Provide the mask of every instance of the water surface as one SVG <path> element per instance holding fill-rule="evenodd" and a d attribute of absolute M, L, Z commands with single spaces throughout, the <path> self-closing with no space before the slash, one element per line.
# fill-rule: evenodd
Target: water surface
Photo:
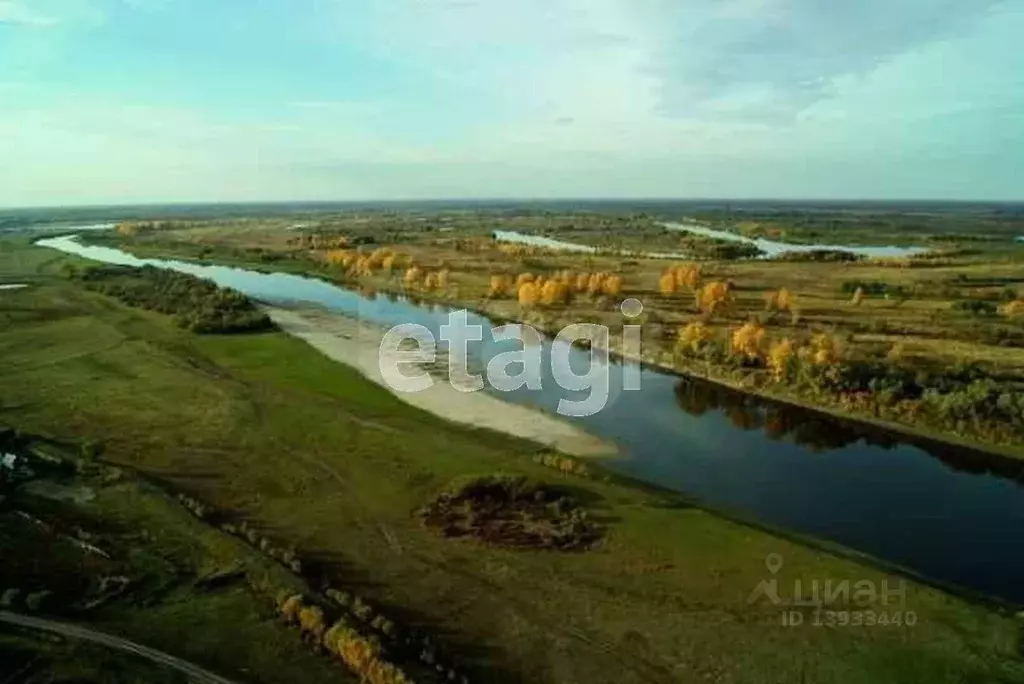
<path fill-rule="evenodd" d="M 664 226 L 670 230 L 689 233 L 707 237 L 755 245 L 765 254 L 765 258 L 771 258 L 787 252 L 809 252 L 819 250 L 842 251 L 870 258 L 907 257 L 927 252 L 928 248 L 916 247 L 831 245 L 827 244 L 796 244 L 774 241 L 763 238 L 750 238 L 728 231 L 714 229 L 694 223 L 665 223 Z"/>
<path fill-rule="evenodd" d="M 493 234 L 495 241 L 534 246 L 559 251 L 593 254 L 610 251 L 623 256 L 656 259 L 685 259 L 692 258 L 692 255 L 681 252 L 646 252 L 623 250 L 612 250 L 600 249 L 595 246 L 569 242 L 534 234 L 503 230 L 494 230 Z"/>

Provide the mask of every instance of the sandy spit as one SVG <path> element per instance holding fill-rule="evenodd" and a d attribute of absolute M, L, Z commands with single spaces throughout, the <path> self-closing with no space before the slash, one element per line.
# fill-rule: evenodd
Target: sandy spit
<path fill-rule="evenodd" d="M 299 309 L 265 306 L 264 310 L 283 331 L 303 340 L 332 360 L 352 366 L 369 379 L 387 388 L 406 403 L 449 421 L 492 430 L 527 439 L 567 454 L 584 457 L 607 456 L 617 453 L 615 445 L 585 432 L 568 421 L 541 411 L 506 402 L 485 392 L 461 392 L 439 377 L 429 389 L 413 393 L 394 392 L 384 381 L 379 370 L 378 355 L 383 328 L 346 316 L 318 309 Z"/>

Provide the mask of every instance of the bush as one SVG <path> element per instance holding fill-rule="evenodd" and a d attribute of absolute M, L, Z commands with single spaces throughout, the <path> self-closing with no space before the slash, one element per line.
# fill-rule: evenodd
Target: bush
<path fill-rule="evenodd" d="M 853 296 L 859 289 L 863 295 L 886 296 L 890 298 L 901 299 L 905 299 L 910 297 L 912 293 L 907 287 L 899 285 L 895 285 L 882 281 L 847 280 L 843 282 L 841 286 L 841 292 L 847 295 Z"/>
<path fill-rule="evenodd" d="M 437 528 L 445 537 L 473 537 L 494 545 L 512 548 L 542 548 L 568 550 L 586 548 L 600 537 L 598 529 L 587 521 L 588 515 L 567 493 L 523 477 L 494 475 L 460 480 L 423 509 L 420 514 L 428 527 Z"/>
<path fill-rule="evenodd" d="M 995 303 L 987 301 L 974 299 L 956 301 L 953 305 L 953 310 L 955 311 L 977 316 L 995 316 L 998 311 L 998 307 Z"/>
<path fill-rule="evenodd" d="M 776 256 L 775 260 L 779 261 L 802 262 L 854 262 L 862 260 L 863 256 L 844 250 L 815 249 L 806 251 L 790 251 L 784 252 Z"/>

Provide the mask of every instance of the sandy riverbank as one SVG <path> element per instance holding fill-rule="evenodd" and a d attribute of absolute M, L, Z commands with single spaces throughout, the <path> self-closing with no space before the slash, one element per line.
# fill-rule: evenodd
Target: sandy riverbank
<path fill-rule="evenodd" d="M 394 393 L 405 402 L 449 421 L 492 430 L 524 438 L 574 456 L 608 456 L 617 452 L 615 446 L 580 429 L 568 421 L 538 410 L 507 402 L 484 392 L 461 392 L 445 381 L 438 380 L 427 390 L 413 393 Z M 352 366 L 372 381 L 387 387 L 381 375 L 378 358 L 380 342 L 384 331 L 380 327 L 345 316 L 313 308 L 292 309 L 264 307 L 268 314 L 282 330 L 303 340 L 332 360 Z"/>

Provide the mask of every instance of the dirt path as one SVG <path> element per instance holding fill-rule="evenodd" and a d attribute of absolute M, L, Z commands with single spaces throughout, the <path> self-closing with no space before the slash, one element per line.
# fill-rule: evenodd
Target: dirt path
<path fill-rule="evenodd" d="M 236 682 L 209 672 L 189 662 L 154 649 L 114 636 L 93 630 L 77 625 L 21 615 L 5 611 L 0 611 L 0 622 L 26 628 L 47 632 L 102 645 L 120 651 L 132 654 L 166 667 L 179 671 L 194 681 L 209 684 L 236 684 Z"/>
<path fill-rule="evenodd" d="M 463 393 L 447 382 L 437 381 L 429 389 L 412 393 L 394 393 L 404 402 L 450 421 L 493 430 L 527 439 L 575 456 L 606 456 L 616 453 L 615 446 L 580 429 L 568 421 L 527 407 L 506 402 L 482 391 Z M 317 309 L 287 309 L 275 307 L 264 307 L 268 314 L 282 330 L 303 340 L 331 359 L 354 367 L 370 380 L 388 388 L 381 375 L 378 358 L 380 343 L 384 331 L 380 328 L 349 317 Z"/>

